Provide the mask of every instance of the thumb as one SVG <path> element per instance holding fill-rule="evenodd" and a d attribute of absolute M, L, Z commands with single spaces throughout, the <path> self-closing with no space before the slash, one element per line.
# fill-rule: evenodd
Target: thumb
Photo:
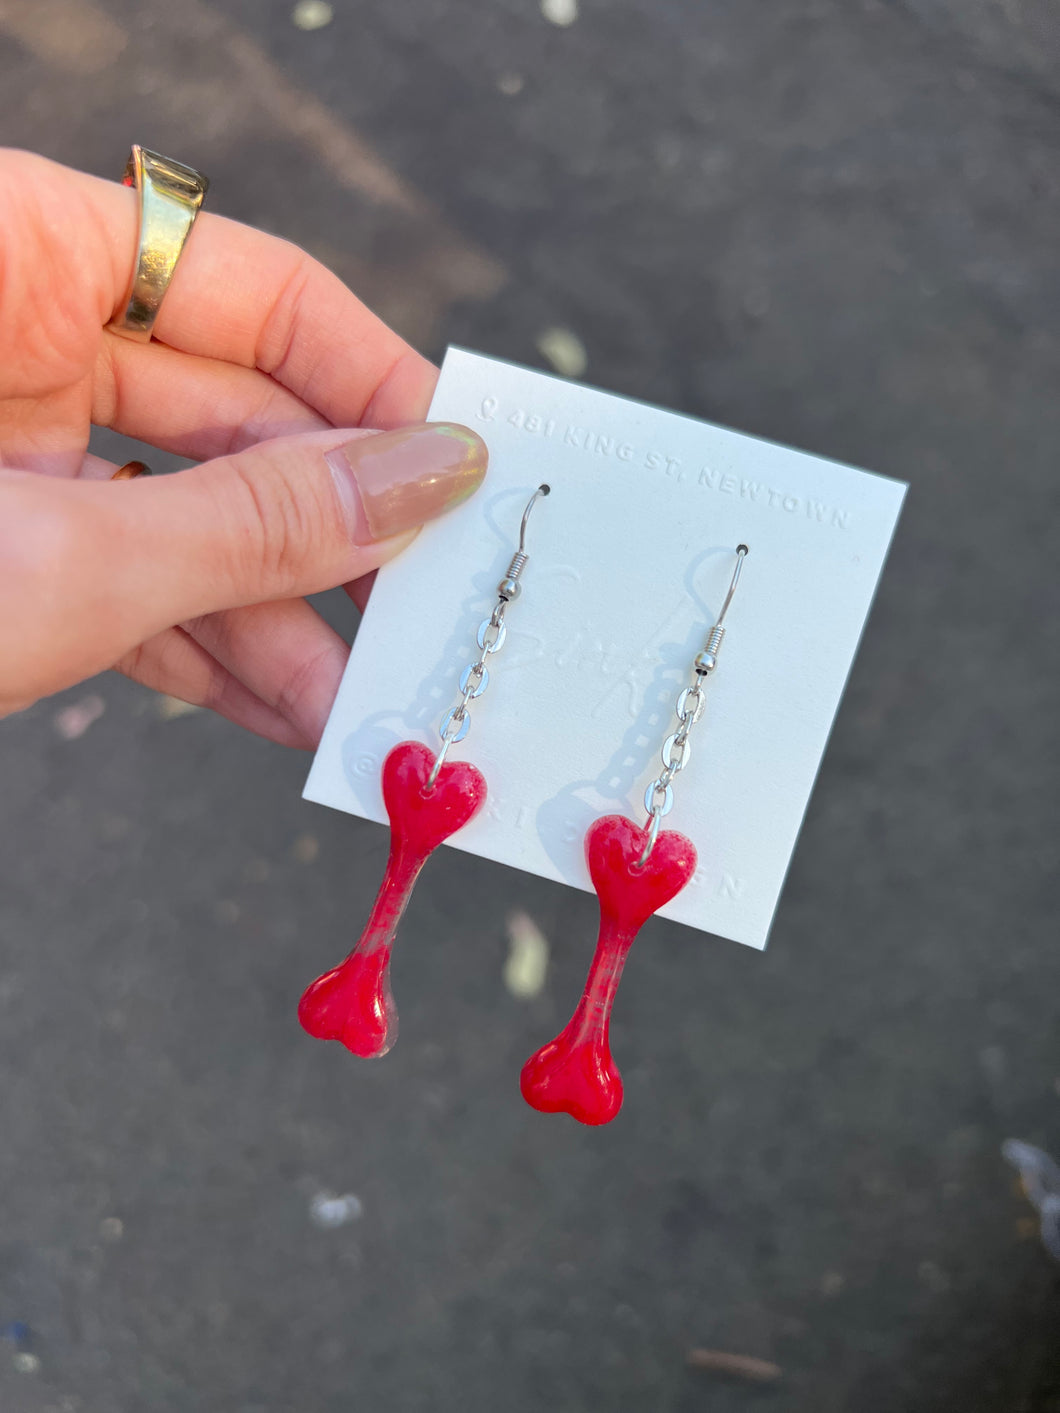
<path fill-rule="evenodd" d="M 166 624 L 220 609 L 313 593 L 359 577 L 398 553 L 418 527 L 468 498 L 484 478 L 488 454 L 482 440 L 466 427 L 439 422 L 384 432 L 317 433 L 272 440 L 170 477 L 135 483 L 142 505 L 123 507 L 142 542 L 134 558 L 153 565 L 152 606 Z"/>
<path fill-rule="evenodd" d="M 111 665 L 129 650 L 167 627 L 217 610 L 314 593 L 357 578 L 389 559 L 409 542 L 418 527 L 468 498 L 484 478 L 488 453 L 479 436 L 459 424 L 433 423 L 386 432 L 328 431 L 276 439 L 169 476 L 122 482 L 63 481 L 11 472 L 0 478 L 0 603 L 18 611 L 0 612 L 0 701 L 32 700 Z"/>

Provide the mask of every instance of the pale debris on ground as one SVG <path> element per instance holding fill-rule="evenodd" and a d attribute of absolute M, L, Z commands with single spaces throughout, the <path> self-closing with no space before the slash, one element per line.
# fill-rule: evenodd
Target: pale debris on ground
<path fill-rule="evenodd" d="M 363 1204 L 355 1194 L 349 1193 L 339 1195 L 327 1190 L 316 1193 L 309 1201 L 309 1215 L 313 1224 L 322 1229 L 333 1229 L 359 1218 L 363 1215 Z"/>
<path fill-rule="evenodd" d="M 54 718 L 54 725 L 57 733 L 63 740 L 72 741 L 78 739 L 105 713 L 106 705 L 102 697 L 93 693 L 61 709 Z"/>
<path fill-rule="evenodd" d="M 541 11 L 544 18 L 554 25 L 561 27 L 568 27 L 578 19 L 578 5 L 577 0 L 541 0 Z"/>
<path fill-rule="evenodd" d="M 304 31 L 311 31 L 325 27 L 332 21 L 334 14 L 332 6 L 321 0 L 299 0 L 292 11 L 291 18 L 294 25 Z"/>
<path fill-rule="evenodd" d="M 156 708 L 159 716 L 164 720 L 173 720 L 200 711 L 200 707 L 173 696 L 163 695 L 157 699 Z"/>
<path fill-rule="evenodd" d="M 299 836 L 293 843 L 291 853 L 296 862 L 306 864 L 314 863 L 319 854 L 319 841 L 314 835 L 306 833 Z"/>
<path fill-rule="evenodd" d="M 507 925 L 510 946 L 503 972 L 504 983 L 509 992 L 519 999 L 532 999 L 542 992 L 546 979 L 549 957 L 549 942 L 527 913 L 516 911 L 509 916 Z"/>
<path fill-rule="evenodd" d="M 588 359 L 584 344 L 573 331 L 560 327 L 549 327 L 541 333 L 536 342 L 537 349 L 562 377 L 577 378 L 583 375 L 587 367 Z"/>
<path fill-rule="evenodd" d="M 1002 1157 L 1019 1171 L 1023 1192 L 1039 1213 L 1041 1241 L 1050 1255 L 1060 1261 L 1060 1165 L 1045 1151 L 1021 1140 L 1007 1139 L 1002 1146 Z"/>
<path fill-rule="evenodd" d="M 782 1376 L 782 1370 L 776 1363 L 753 1356 L 742 1355 L 720 1350 L 701 1348 L 695 1348 L 688 1351 L 687 1362 L 690 1367 L 721 1374 L 755 1383 L 776 1383 Z"/>

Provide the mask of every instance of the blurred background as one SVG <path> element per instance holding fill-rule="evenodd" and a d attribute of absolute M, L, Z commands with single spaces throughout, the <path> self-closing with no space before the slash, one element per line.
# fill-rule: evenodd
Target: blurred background
<path fill-rule="evenodd" d="M 1051 0 L 334 0 L 0 0 L 0 139 L 116 179 L 134 139 L 209 173 L 211 208 L 301 242 L 431 357 L 452 340 L 911 481 L 910 496 L 765 956 L 655 920 L 635 947 L 612 1030 L 628 1093 L 620 1120 L 601 1132 L 533 1114 L 517 1096 L 520 1063 L 568 1017 L 593 943 L 594 899 L 449 850 L 417 890 L 395 965 L 404 1038 L 385 1063 L 364 1065 L 302 1036 L 294 1014 L 301 987 L 349 946 L 382 871 L 386 831 L 299 800 L 308 761 L 108 676 L 0 723 L 0 1407 L 7 1413 L 345 1413 L 349 1410 L 859 1413 L 1043 1413 L 1060 1408 L 1060 1271 L 1000 1144 L 1018 1137 L 1060 1156 L 1060 951 L 1057 946 L 1057 653 L 1060 16 Z"/>

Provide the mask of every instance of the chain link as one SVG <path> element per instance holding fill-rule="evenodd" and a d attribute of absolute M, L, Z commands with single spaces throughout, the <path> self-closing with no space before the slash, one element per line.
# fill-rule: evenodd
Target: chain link
<path fill-rule="evenodd" d="M 466 667 L 460 677 L 459 688 L 463 695 L 464 704 L 482 694 L 488 685 L 489 675 L 484 663 L 481 659 Z"/>
<path fill-rule="evenodd" d="M 643 868 L 653 850 L 659 831 L 661 821 L 673 808 L 673 782 L 688 763 L 691 755 L 690 732 L 701 716 L 706 704 L 702 675 L 697 672 L 693 681 L 681 691 L 676 702 L 677 729 L 666 738 L 661 751 L 662 770 L 645 791 L 644 804 L 648 817 L 647 823 L 648 837 L 644 850 L 636 866 Z"/>
<path fill-rule="evenodd" d="M 500 650 L 504 643 L 507 631 L 504 616 L 509 601 L 500 596 L 490 616 L 482 621 L 477 630 L 476 639 L 480 652 L 478 657 L 464 668 L 459 679 L 460 702 L 446 713 L 438 729 L 442 744 L 433 764 L 426 786 L 427 791 L 432 789 L 451 746 L 463 741 L 470 730 L 471 722 L 469 703 L 483 694 L 489 683 L 490 674 L 486 666 L 487 659 Z"/>

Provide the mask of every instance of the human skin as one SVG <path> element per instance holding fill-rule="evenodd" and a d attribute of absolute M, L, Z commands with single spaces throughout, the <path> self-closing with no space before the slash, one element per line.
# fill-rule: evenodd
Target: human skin
<path fill-rule="evenodd" d="M 340 584 L 362 605 L 375 569 L 406 546 L 421 524 L 472 494 L 485 473 L 487 451 L 475 433 L 455 425 L 422 425 L 437 376 L 435 368 L 375 317 L 332 273 L 286 242 L 204 211 L 194 225 L 147 345 L 107 331 L 128 286 L 137 240 L 137 194 L 22 151 L 0 150 L 0 716 L 111 666 L 150 687 L 209 708 L 274 741 L 307 748 L 316 744 L 346 661 L 347 647 L 303 597 Z M 116 467 L 86 453 L 91 424 L 102 425 L 201 464 L 171 476 L 111 482 Z"/>

